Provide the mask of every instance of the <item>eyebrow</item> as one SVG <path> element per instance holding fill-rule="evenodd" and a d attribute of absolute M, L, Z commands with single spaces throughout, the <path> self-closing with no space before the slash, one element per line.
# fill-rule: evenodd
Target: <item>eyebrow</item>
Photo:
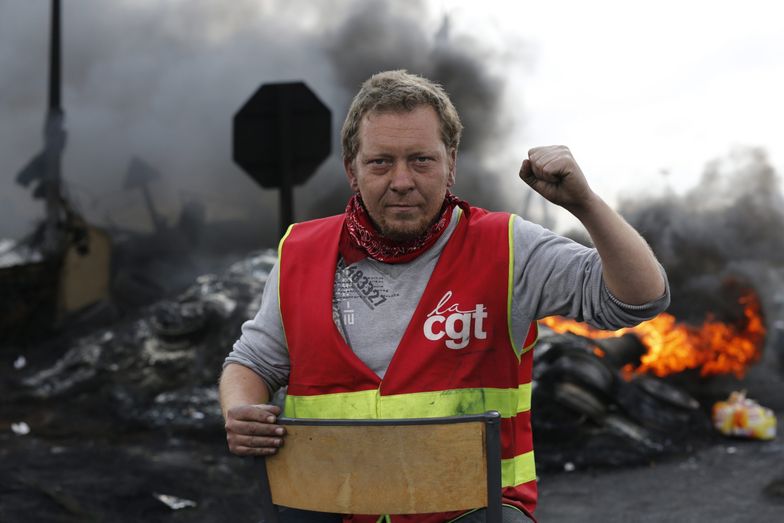
<path fill-rule="evenodd" d="M 404 153 L 404 157 L 420 156 L 424 155 L 433 156 L 437 156 L 441 153 L 436 149 L 418 149 L 411 152 Z M 396 156 L 396 154 L 385 151 L 368 151 L 363 154 L 361 151 L 358 155 L 368 157 L 379 157 L 377 156 L 391 157 Z"/>

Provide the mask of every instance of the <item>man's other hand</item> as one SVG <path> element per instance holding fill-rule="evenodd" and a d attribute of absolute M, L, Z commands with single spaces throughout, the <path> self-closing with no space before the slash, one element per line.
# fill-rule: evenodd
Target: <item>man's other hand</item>
<path fill-rule="evenodd" d="M 588 204 L 595 195 L 590 188 L 586 179 L 568 147 L 560 145 L 531 148 L 528 153 L 528 159 L 524 160 L 519 173 L 520 178 L 549 201 L 572 211 Z"/>
<path fill-rule="evenodd" d="M 280 408 L 274 405 L 263 404 L 243 405 L 230 408 L 226 413 L 225 427 L 229 450 L 235 454 L 245 456 L 262 456 L 274 454 L 283 443 L 283 437 L 285 433 L 285 428 L 276 424 L 277 417 L 280 413 Z"/>

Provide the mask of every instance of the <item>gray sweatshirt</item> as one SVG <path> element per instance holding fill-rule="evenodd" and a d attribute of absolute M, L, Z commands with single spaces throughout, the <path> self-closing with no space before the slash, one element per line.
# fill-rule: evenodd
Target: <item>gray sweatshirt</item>
<path fill-rule="evenodd" d="M 581 245 L 519 217 L 514 218 L 514 279 L 512 305 L 512 331 L 515 347 L 521 347 L 532 321 L 554 315 L 563 315 L 599 328 L 613 330 L 639 323 L 664 311 L 669 304 L 669 285 L 662 297 L 651 303 L 635 306 L 624 304 L 609 293 L 603 282 L 601 260 L 596 250 Z M 410 320 L 441 253 L 456 226 L 459 213 L 455 212 L 448 228 L 433 246 L 410 263 L 386 264 L 368 258 L 346 267 L 342 259 L 337 261 L 333 297 L 333 318 L 348 345 L 366 365 L 382 378 Z M 265 287 L 260 309 L 254 318 L 244 323 L 241 335 L 223 364 L 236 363 L 250 368 L 264 380 L 272 393 L 288 383 L 290 364 L 278 303 L 278 264 L 273 267 Z"/>

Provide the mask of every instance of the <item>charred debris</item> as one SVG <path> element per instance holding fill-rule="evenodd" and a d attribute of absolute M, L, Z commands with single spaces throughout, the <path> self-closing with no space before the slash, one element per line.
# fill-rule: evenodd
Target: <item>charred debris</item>
<path fill-rule="evenodd" d="M 0 521 L 27 521 L 32 511 L 35 520 L 58 521 L 157 521 L 181 516 L 190 521 L 219 521 L 224 519 L 258 521 L 252 460 L 243 460 L 228 454 L 217 393 L 217 379 L 223 360 L 243 321 L 255 314 L 267 276 L 274 261 L 274 251 L 250 255 L 219 275 L 202 275 L 180 294 L 138 309 L 132 316 L 82 335 L 49 338 L 22 351 L 17 346 L 1 343 L 0 393 L 5 398 L 0 407 L 0 499 Z"/>
<path fill-rule="evenodd" d="M 225 273 L 201 275 L 181 294 L 142 308 L 136 316 L 68 341 L 52 340 L 42 343 L 23 360 L 7 346 L 4 355 L 17 357 L 17 369 L 0 374 L 0 390 L 8 400 L 0 418 L 4 424 L 25 419 L 35 435 L 95 435 L 119 437 L 140 431 L 164 431 L 169 434 L 190 434 L 199 438 L 217 438 L 223 433 L 216 386 L 223 359 L 237 336 L 242 322 L 252 317 L 258 309 L 263 288 L 276 257 L 274 250 L 261 251 L 232 265 Z M 584 468 L 633 465 L 692 450 L 716 441 L 709 414 L 711 403 L 726 394 L 724 387 L 699 393 L 706 381 L 687 371 L 676 377 L 660 378 L 649 374 L 631 375 L 623 369 L 638 362 L 647 349 L 635 334 L 605 339 L 593 339 L 569 333 L 556 334 L 544 326 L 534 355 L 533 418 L 538 464 L 542 471 L 564 468 L 564 464 Z"/>
<path fill-rule="evenodd" d="M 276 253 L 265 250 L 237 260 L 221 272 L 194 256 L 201 248 L 225 253 L 226 228 L 208 225 L 198 201 L 185 206 L 174 225 L 159 214 L 151 184 L 162 175 L 139 158 L 130 163 L 125 189 L 142 192 L 153 230 L 151 235 L 91 226 L 71 207 L 59 181 L 59 159 L 65 145 L 64 112 L 59 101 L 59 66 L 52 65 L 50 106 L 46 118 L 44 148 L 21 172 L 17 180 L 46 202 L 47 218 L 34 234 L 19 243 L 0 245 L 0 328 L 4 334 L 0 344 L 0 393 L 5 399 L 0 408 L 0 488 L 15 495 L 0 507 L 0 516 L 24 513 L 32 504 L 52 506 L 52 513 L 84 518 L 97 514 L 128 522 L 169 510 L 200 510 L 208 505 L 217 519 L 253 504 L 250 470 L 238 479 L 239 462 L 227 459 L 216 385 L 222 362 L 243 322 L 254 315 Z M 543 328 L 535 353 L 532 419 L 539 472 L 639 465 L 713 444 L 719 437 L 710 425 L 710 405 L 734 388 L 753 384 L 732 377 L 704 379 L 692 371 L 662 378 L 646 374 L 630 374 L 623 369 L 637 363 L 646 349 L 635 335 L 599 340 L 573 334 L 555 334 Z M 743 249 L 717 241 L 724 236 L 709 229 L 690 230 L 703 223 L 690 213 L 691 201 L 676 209 L 670 196 L 645 208 L 627 207 L 625 216 L 644 233 L 672 276 L 675 315 L 683 318 L 696 295 L 707 309 L 716 306 L 716 283 L 732 272 L 749 275 L 756 288 L 782 294 L 782 273 L 759 267 L 770 242 L 761 240 Z M 780 375 L 773 373 L 777 354 L 784 368 L 784 329 L 776 295 L 762 294 L 771 335 L 761 360 L 753 365 L 767 373 L 770 393 L 761 401 L 776 401 L 781 412 Z M 752 201 L 738 201 L 737 221 L 727 220 L 726 206 L 708 209 L 707 218 L 741 237 L 754 239 L 759 223 L 772 223 L 779 232 L 782 221 L 755 219 L 753 228 L 740 227 L 749 209 L 767 209 Z M 254 223 L 235 245 L 242 250 L 265 239 L 253 237 Z M 117 486 L 97 501 L 94 494 L 109 482 Z M 203 474 L 212 480 L 209 496 L 200 482 Z M 53 31 L 52 63 L 59 60 Z M 712 273 L 695 264 L 708 259 Z M 62 471 L 85 471 L 79 479 Z M 780 210 L 778 199 L 768 207 Z M 756 191 L 771 196 L 777 191 Z"/>
<path fill-rule="evenodd" d="M 205 205 L 193 197 L 185 203 L 173 224 L 160 213 L 156 205 L 153 183 L 164 176 L 141 158 L 132 158 L 128 166 L 123 188 L 128 193 L 138 191 L 142 197 L 151 226 L 147 234 L 116 226 L 108 216 L 108 225 L 100 227 L 87 221 L 70 198 L 62 176 L 62 159 L 67 140 L 61 92 L 61 0 L 51 0 L 48 99 L 43 131 L 43 148 L 17 173 L 16 182 L 29 190 L 33 199 L 42 201 L 46 215 L 30 234 L 18 240 L 0 239 L 0 331 L 4 342 L 25 346 L 53 336 L 71 336 L 126 317 L 138 309 L 186 288 L 197 275 L 225 266 L 251 250 L 275 240 L 268 233 L 247 221 L 208 222 Z"/>
<path fill-rule="evenodd" d="M 242 322 L 255 314 L 267 276 L 275 259 L 273 251 L 264 251 L 236 263 L 221 275 L 203 275 L 177 297 L 160 301 L 140 309 L 135 316 L 71 340 L 55 339 L 44 341 L 26 355 L 17 354 L 17 371 L 2 377 L 3 394 L 12 401 L 7 408 L 21 416 L 30 410 L 47 410 L 45 427 L 37 427 L 36 432 L 52 430 L 56 433 L 81 432 L 80 426 L 91 427 L 99 433 L 120 433 L 139 430 L 165 429 L 169 431 L 188 430 L 220 432 L 222 424 L 217 398 L 216 385 L 223 359 L 236 338 Z M 13 354 L 11 347 L 5 347 L 5 354 Z"/>
<path fill-rule="evenodd" d="M 626 334 L 620 337 L 594 340 L 572 333 L 543 335 L 534 354 L 534 385 L 532 419 L 538 468 L 544 471 L 582 469 L 645 464 L 667 455 L 689 452 L 714 440 L 709 412 L 685 389 L 664 379 L 644 374 L 631 377 L 621 369 L 628 365 L 638 363 L 646 348 L 635 334 Z"/>
<path fill-rule="evenodd" d="M 54 520 L 111 519 L 115 521 L 164 520 L 181 517 L 193 521 L 237 520 L 258 521 L 252 462 L 228 455 L 216 387 L 223 358 L 238 334 L 241 323 L 255 315 L 276 254 L 269 250 L 254 253 L 218 274 L 203 274 L 181 293 L 141 308 L 135 316 L 68 340 L 50 339 L 24 354 L 3 346 L 0 392 L 6 400 L 0 408 L 0 487 L 6 494 L 0 507 L 0 517 L 21 521 L 33 505 L 37 516 Z M 738 385 L 737 380 L 710 382 L 691 372 L 665 378 L 646 375 L 631 376 L 622 369 L 638 361 L 646 349 L 635 335 L 597 340 L 573 334 L 555 334 L 544 326 L 534 354 L 533 419 L 537 466 L 540 476 L 564 471 L 645 465 L 695 451 L 723 440 L 710 425 L 710 404 Z M 781 376 L 771 390 L 780 392 Z"/>

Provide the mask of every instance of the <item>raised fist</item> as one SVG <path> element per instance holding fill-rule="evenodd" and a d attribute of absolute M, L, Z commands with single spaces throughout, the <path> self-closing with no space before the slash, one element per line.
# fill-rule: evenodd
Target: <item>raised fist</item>
<path fill-rule="evenodd" d="M 524 160 L 519 173 L 520 178 L 549 201 L 569 209 L 584 205 L 593 195 L 586 179 L 567 146 L 560 145 L 531 148 L 528 153 L 528 159 Z"/>

